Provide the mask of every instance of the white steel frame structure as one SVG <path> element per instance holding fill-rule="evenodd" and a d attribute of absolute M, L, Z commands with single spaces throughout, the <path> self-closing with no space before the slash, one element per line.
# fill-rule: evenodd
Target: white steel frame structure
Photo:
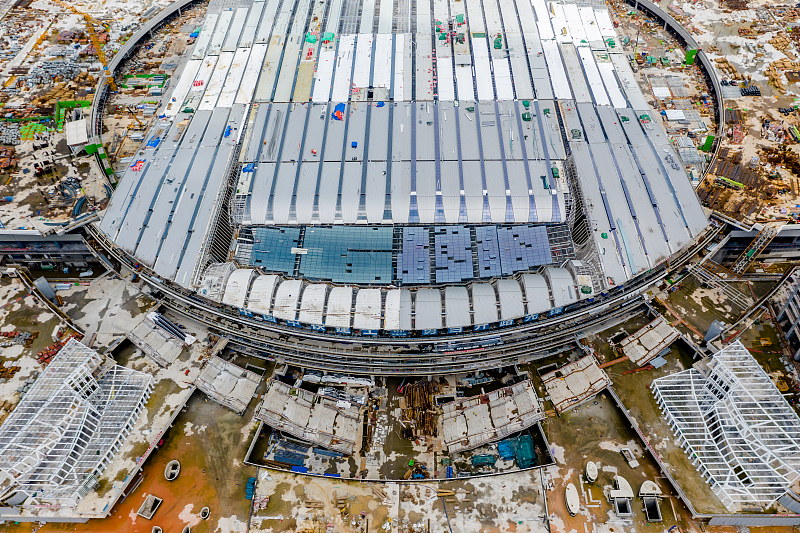
<path fill-rule="evenodd" d="M 767 507 L 784 494 L 800 474 L 800 419 L 747 349 L 738 340 L 691 369 L 654 380 L 651 389 L 664 415 L 691 461 L 707 480 L 724 505 L 731 511 L 741 510 L 743 504 Z"/>
<path fill-rule="evenodd" d="M 0 428 L 0 505 L 24 506 L 28 505 L 72 508 L 96 486 L 97 479 L 122 445 L 144 407 L 154 386 L 152 376 L 120 366 L 72 338 L 53 359 Z"/>

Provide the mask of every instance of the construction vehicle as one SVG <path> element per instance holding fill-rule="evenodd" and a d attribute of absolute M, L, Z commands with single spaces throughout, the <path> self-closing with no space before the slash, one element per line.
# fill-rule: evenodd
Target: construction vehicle
<path fill-rule="evenodd" d="M 145 129 L 145 127 L 144 123 L 140 120 L 136 114 L 135 108 L 133 109 L 132 110 L 130 106 L 127 106 L 126 109 L 128 112 L 134 119 L 138 125 L 139 129 L 141 130 Z"/>
<path fill-rule="evenodd" d="M 109 73 L 106 58 L 96 34 L 94 28 L 96 26 L 102 27 L 105 31 L 110 32 L 110 28 L 108 24 L 99 21 L 90 15 L 78 10 L 68 3 L 62 0 L 51 0 L 55 3 L 67 9 L 73 13 L 82 16 L 84 20 L 85 26 L 91 42 L 95 50 L 96 55 L 102 66 L 106 78 L 106 82 L 112 91 L 116 92 L 118 89 L 112 75 Z"/>

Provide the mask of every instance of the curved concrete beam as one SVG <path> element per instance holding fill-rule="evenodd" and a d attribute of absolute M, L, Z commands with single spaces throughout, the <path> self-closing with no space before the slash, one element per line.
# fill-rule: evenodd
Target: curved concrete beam
<path fill-rule="evenodd" d="M 152 32 L 160 27 L 170 17 L 184 8 L 196 2 L 200 2 L 205 0 L 177 0 L 169 5 L 146 22 L 118 51 L 107 65 L 110 74 L 113 75 L 115 70 L 139 44 L 142 38 L 152 38 Z M 100 135 L 99 126 L 99 117 L 104 105 L 107 88 L 104 75 L 100 77 L 96 90 L 92 106 L 91 120 L 89 128 L 89 137 Z"/>
<path fill-rule="evenodd" d="M 705 73 L 711 82 L 711 87 L 715 97 L 718 128 L 717 133 L 717 139 L 722 139 L 724 135 L 724 100 L 722 95 L 721 86 L 712 62 L 687 30 L 671 16 L 650 0 L 625 0 L 637 10 L 646 11 L 659 19 L 690 48 L 699 49 L 696 57 Z M 719 150 L 719 141 L 717 148 L 707 169 L 711 168 Z"/>

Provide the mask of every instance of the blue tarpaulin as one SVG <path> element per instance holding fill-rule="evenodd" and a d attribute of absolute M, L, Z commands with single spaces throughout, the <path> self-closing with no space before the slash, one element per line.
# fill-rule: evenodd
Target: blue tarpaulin
<path fill-rule="evenodd" d="M 343 120 L 344 116 L 345 108 L 345 104 L 341 103 L 340 103 L 335 106 L 334 111 L 332 114 L 332 118 L 338 120 Z"/>

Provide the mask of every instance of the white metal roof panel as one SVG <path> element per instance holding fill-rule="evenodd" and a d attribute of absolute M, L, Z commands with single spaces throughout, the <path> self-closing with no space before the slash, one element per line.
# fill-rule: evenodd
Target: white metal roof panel
<path fill-rule="evenodd" d="M 446 223 L 458 223 L 460 215 L 460 201 L 461 203 L 458 162 L 454 161 L 443 161 L 441 164 L 441 178 L 442 200 Z"/>
<path fill-rule="evenodd" d="M 604 9 L 595 9 L 594 12 L 595 18 L 598 24 L 601 34 L 605 38 L 612 38 L 616 37 L 616 33 L 608 11 Z"/>
<path fill-rule="evenodd" d="M 644 253 L 632 215 L 621 184 L 621 179 L 617 173 L 615 165 L 609 147 L 606 143 L 598 143 L 589 145 L 598 169 L 606 169 L 602 174 L 605 191 L 615 220 L 615 224 L 622 233 L 621 244 L 622 250 L 625 256 L 625 261 L 635 274 L 648 269 L 652 266 Z M 653 239 L 662 239 L 660 232 L 652 236 Z"/>
<path fill-rule="evenodd" d="M 564 5 L 556 2 L 550 2 L 550 14 L 551 22 L 555 35 L 556 40 L 563 43 L 572 41 L 572 37 L 570 33 L 569 28 L 564 11 Z"/>
<path fill-rule="evenodd" d="M 302 280 L 284 280 L 278 287 L 275 296 L 273 315 L 277 318 L 287 320 L 296 320 L 298 302 L 302 285 Z"/>
<path fill-rule="evenodd" d="M 334 78 L 331 96 L 331 101 L 336 102 L 346 102 L 350 99 L 352 65 L 355 57 L 355 35 L 342 35 L 339 40 Z"/>
<path fill-rule="evenodd" d="M 378 34 L 375 39 L 375 54 L 373 62 L 374 69 L 372 87 L 391 88 L 393 43 L 391 34 Z M 383 8 L 383 1 L 380 6 Z"/>
<path fill-rule="evenodd" d="M 483 17 L 483 9 L 480 0 L 466 0 L 466 4 L 468 16 L 468 20 L 467 20 L 469 29 L 474 32 L 482 32 L 486 31 L 485 29 Z M 417 28 L 420 28 L 419 22 L 418 24 Z M 430 26 L 421 26 L 425 28 Z"/>
<path fill-rule="evenodd" d="M 240 7 L 235 12 L 229 31 L 223 44 L 222 51 L 234 52 L 238 45 L 241 34 L 245 26 L 249 9 L 246 7 Z"/>
<path fill-rule="evenodd" d="M 543 40 L 542 45 L 548 68 L 555 98 L 560 99 L 567 99 L 572 98 L 572 94 L 562 60 L 558 48 L 558 43 L 554 40 Z"/>
<path fill-rule="evenodd" d="M 186 288 L 194 282 L 199 274 L 197 270 L 197 265 L 203 246 L 207 245 L 209 241 L 207 233 L 215 215 L 221 207 L 222 201 L 221 188 L 228 175 L 227 171 L 234 153 L 234 145 L 223 142 L 218 148 L 206 187 L 206 191 L 195 213 L 191 236 L 186 244 L 175 281 Z M 240 112 L 235 105 L 231 110 L 231 114 Z M 232 141 L 237 137 L 231 137 Z"/>
<path fill-rule="evenodd" d="M 298 194 L 296 200 L 296 213 L 297 221 L 303 223 L 310 223 L 313 218 L 313 210 L 314 192 L 316 189 L 317 179 L 319 171 L 319 162 L 304 162 L 300 169 L 300 175 L 298 181 L 298 191 L 308 191 L 308 194 Z"/>
<path fill-rule="evenodd" d="M 334 69 L 336 61 L 336 49 L 324 47 L 320 49 L 315 77 L 312 99 L 313 102 L 326 102 L 330 100 L 331 83 L 333 76 Z"/>
<path fill-rule="evenodd" d="M 165 238 L 153 269 L 161 276 L 167 279 L 173 279 L 183 255 L 184 248 L 194 226 L 197 208 L 204 195 L 209 172 L 215 157 L 215 152 L 211 150 L 205 150 L 201 147 L 196 154 L 189 171 L 191 178 L 187 180 L 186 185 L 181 194 L 175 210 L 168 233 Z"/>
<path fill-rule="evenodd" d="M 251 279 L 256 275 L 255 269 L 237 269 L 229 276 L 223 296 L 222 301 L 223 304 L 238 308 L 244 307 L 245 301 L 250 284 Z"/>
<path fill-rule="evenodd" d="M 491 284 L 485 283 L 476 283 L 471 285 L 474 317 L 474 324 L 486 324 L 498 321 L 498 317 L 497 298 L 494 289 Z"/>
<path fill-rule="evenodd" d="M 271 101 L 274 90 L 275 84 L 281 65 L 281 60 L 283 52 L 285 37 L 281 35 L 273 35 L 270 40 L 265 58 L 261 68 L 260 76 L 256 87 L 255 96 L 255 101 Z"/>
<path fill-rule="evenodd" d="M 206 135 L 215 135 L 218 129 L 223 129 L 227 119 L 227 110 L 221 110 L 212 116 L 210 113 L 196 113 L 194 119 L 190 124 L 185 137 L 169 169 L 165 175 L 157 194 L 151 197 L 152 201 L 150 207 L 151 211 L 148 215 L 138 239 L 138 244 L 136 250 L 136 257 L 142 262 L 152 267 L 157 259 L 162 239 L 165 235 L 169 227 L 169 220 L 176 205 L 176 201 L 184 189 L 188 170 L 199 147 L 207 123 L 208 129 Z"/>
<path fill-rule="evenodd" d="M 555 35 L 550 20 L 550 15 L 544 0 L 531 0 L 536 15 L 538 32 L 542 41 L 554 39 Z"/>
<path fill-rule="evenodd" d="M 272 211 L 272 221 L 276 224 L 287 224 L 289 216 L 290 202 L 298 169 L 297 167 L 298 163 L 284 162 L 279 165 L 277 180 L 275 184 Z"/>
<path fill-rule="evenodd" d="M 356 300 L 354 322 L 354 327 L 358 329 L 376 330 L 381 328 L 381 313 L 382 309 L 381 296 L 381 289 L 360 289 L 356 295 Z"/>
<path fill-rule="evenodd" d="M 248 61 L 235 99 L 235 103 L 240 104 L 245 104 L 250 103 L 253 99 L 255 89 L 257 84 L 261 66 L 267 51 L 267 44 L 256 44 L 252 46 Z"/>
<path fill-rule="evenodd" d="M 445 306 L 446 314 L 445 316 L 446 328 L 471 326 L 469 297 L 467 288 L 462 286 L 460 287 L 449 286 L 445 288 Z"/>
<path fill-rule="evenodd" d="M 223 11 L 220 15 L 213 33 L 207 50 L 205 55 L 217 55 L 222 51 L 222 47 L 229 29 L 234 13 L 233 11 Z"/>
<path fill-rule="evenodd" d="M 375 0 L 364 0 L 361 11 L 361 16 L 359 28 L 360 33 L 372 33 L 375 7 Z"/>
<path fill-rule="evenodd" d="M 617 221 L 610 219 L 606 211 L 587 143 L 579 141 L 570 143 L 574 157 L 582 190 L 586 205 L 593 206 L 587 214 L 595 229 L 593 234 L 600 256 L 605 275 L 612 278 L 617 285 L 627 280 L 629 275 L 624 266 L 617 245 L 619 238 L 611 231 L 612 221 L 615 226 Z M 554 291 L 555 306 L 563 305 L 557 298 Z"/>
<path fill-rule="evenodd" d="M 577 301 L 577 296 L 575 292 L 574 281 L 569 271 L 565 268 L 549 267 L 545 267 L 544 272 L 550 286 L 554 301 L 556 307 L 564 306 Z"/>
<path fill-rule="evenodd" d="M 250 208 L 251 222 L 257 225 L 266 223 L 267 205 L 276 167 L 276 163 L 260 163 L 256 168 L 254 177 L 252 183 L 252 193 L 250 197 Z"/>
<path fill-rule="evenodd" d="M 195 42 L 192 55 L 192 59 L 200 60 L 206 55 L 207 49 L 210 42 L 219 17 L 219 13 L 209 13 L 206 17 L 203 27 Z"/>
<path fill-rule="evenodd" d="M 338 189 L 341 170 L 341 163 L 337 162 L 325 162 L 322 166 L 322 170 L 320 182 L 319 201 L 318 205 L 320 222 L 324 224 L 334 223 L 335 219 Z"/>
<path fill-rule="evenodd" d="M 384 329 L 389 330 L 411 330 L 411 296 L 410 291 L 403 289 L 393 289 L 387 291 L 384 306 Z"/>
<path fill-rule="evenodd" d="M 622 92 L 614 73 L 614 65 L 609 61 L 603 61 L 597 60 L 597 66 L 611 102 L 611 105 L 616 108 L 623 108 L 627 106 L 627 102 Z"/>
<path fill-rule="evenodd" d="M 455 72 L 458 95 L 460 99 L 475 99 L 475 94 L 470 56 L 465 55 L 456 56 L 456 63 Z M 458 60 L 463 57 L 465 61 L 459 62 Z"/>
<path fill-rule="evenodd" d="M 353 292 L 353 287 L 333 287 L 330 291 L 328 299 L 327 310 L 325 320 L 325 325 L 329 327 L 343 327 L 347 328 L 351 327 L 351 323 Z"/>
<path fill-rule="evenodd" d="M 325 304 L 327 289 L 327 284 L 321 283 L 319 284 L 307 284 L 304 288 L 300 307 L 298 320 L 303 323 L 308 324 L 323 325 L 322 317 Z"/>
<path fill-rule="evenodd" d="M 186 96 L 191 97 L 193 93 L 202 95 L 209 83 L 216 66 L 218 58 L 218 56 L 206 56 L 202 61 L 202 63 L 195 76 L 194 82 L 188 92 Z"/>
<path fill-rule="evenodd" d="M 435 197 L 436 185 L 435 180 L 430 178 L 435 176 L 435 161 L 418 161 L 416 165 L 416 184 L 417 188 L 416 192 L 416 196 L 418 207 L 419 221 L 424 224 L 432 224 L 435 219 Z"/>
<path fill-rule="evenodd" d="M 268 42 L 269 40 L 274 20 L 280 4 L 280 0 L 267 0 L 264 11 L 263 11 L 255 38 L 255 42 L 264 44 Z"/>
<path fill-rule="evenodd" d="M 342 221 L 346 224 L 354 224 L 357 222 L 360 199 L 360 190 L 362 171 L 362 162 L 352 162 L 348 161 L 344 163 L 344 170 L 342 175 L 341 196 L 341 209 Z"/>
<path fill-rule="evenodd" d="M 199 59 L 193 59 L 187 62 L 176 85 L 174 87 L 169 99 L 160 112 L 170 117 L 175 117 L 182 109 L 182 105 L 188 93 L 192 86 L 195 77 L 203 62 Z"/>
<path fill-rule="evenodd" d="M 220 55 L 202 98 L 198 110 L 213 110 L 215 107 L 234 57 L 235 52 L 222 52 Z"/>
<path fill-rule="evenodd" d="M 378 30 L 378 34 L 392 34 L 392 24 L 394 8 L 393 1 L 391 0 L 385 0 L 380 3 Z"/>
<path fill-rule="evenodd" d="M 493 71 L 497 96 L 498 99 L 511 100 L 514 98 L 514 92 L 512 84 L 510 66 L 508 60 L 504 58 L 494 58 L 493 63 Z M 525 73 L 527 75 L 527 67 Z"/>
<path fill-rule="evenodd" d="M 246 306 L 249 311 L 260 314 L 270 315 L 272 298 L 275 286 L 279 278 L 277 275 L 262 275 L 255 278 L 250 291 Z"/>
<path fill-rule="evenodd" d="M 395 44 L 395 50 L 394 55 L 395 59 L 394 66 L 394 78 L 392 92 L 392 99 L 397 102 L 406 100 L 404 93 L 404 70 L 406 57 L 411 55 L 405 50 L 411 47 L 410 40 L 406 40 L 406 34 L 394 34 Z"/>
<path fill-rule="evenodd" d="M 438 70 L 438 96 L 440 100 L 455 100 L 455 88 L 454 69 L 453 62 L 451 57 L 439 57 L 437 62 Z"/>
<path fill-rule="evenodd" d="M 360 88 L 365 88 L 370 86 L 370 80 L 372 65 L 372 58 L 373 42 L 372 33 L 366 34 L 358 34 L 356 42 L 356 53 L 352 81 L 352 86 Z"/>
<path fill-rule="evenodd" d="M 578 52 L 596 104 L 598 105 L 610 105 L 611 103 L 605 90 L 605 87 L 603 82 L 592 52 L 588 47 L 579 47 Z"/>
<path fill-rule="evenodd" d="M 393 161 L 391 165 L 392 170 L 391 193 L 392 218 L 394 223 L 407 223 L 409 215 L 410 195 L 410 162 L 406 161 Z"/>
<path fill-rule="evenodd" d="M 435 141 L 434 116 L 437 112 L 438 107 L 429 102 L 417 102 L 416 149 L 416 160 L 435 161 Z"/>
<path fill-rule="evenodd" d="M 623 89 L 631 108 L 636 109 L 647 109 L 649 105 L 635 77 L 627 58 L 622 54 L 608 54 L 611 60 Z"/>
<path fill-rule="evenodd" d="M 548 285 L 544 277 L 539 274 L 523 274 L 522 279 L 525 291 L 527 306 L 527 314 L 533 314 L 548 311 L 551 307 Z"/>
<path fill-rule="evenodd" d="M 489 52 L 487 43 L 485 38 L 472 39 L 473 49 L 473 54 L 475 62 L 475 79 L 477 83 L 477 89 L 478 99 L 484 101 L 492 101 L 494 98 L 494 91 L 492 83 L 492 74 L 489 59 Z"/>
<path fill-rule="evenodd" d="M 588 40 L 585 32 L 577 5 L 569 3 L 564 5 L 564 13 L 573 41 L 576 46 L 580 45 L 581 43 L 588 44 Z"/>
<path fill-rule="evenodd" d="M 522 35 L 518 33 L 507 33 L 506 37 L 510 53 L 510 59 L 514 76 L 514 86 L 516 93 L 518 99 L 532 99 L 534 96 L 533 88 L 526 55 L 527 52 L 522 40 Z"/>
<path fill-rule="evenodd" d="M 274 93 L 273 100 L 277 102 L 290 102 L 294 84 L 296 79 L 298 62 L 304 41 L 303 35 L 290 34 L 286 39 L 280 70 Z"/>
<path fill-rule="evenodd" d="M 564 65 L 570 81 L 575 102 L 592 102 L 592 97 L 576 50 L 574 45 L 570 43 L 560 44 L 560 49 Z"/>
<path fill-rule="evenodd" d="M 252 46 L 261 17 L 265 3 L 262 1 L 255 1 L 252 5 L 248 14 L 244 28 L 240 37 L 239 46 L 244 47 L 248 47 Z"/>
<path fill-rule="evenodd" d="M 517 280 L 505 279 L 501 279 L 496 281 L 498 295 L 500 302 L 500 317 L 504 320 L 511 319 L 523 316 L 525 313 L 520 285 Z"/>
<path fill-rule="evenodd" d="M 311 0 L 295 0 L 295 2 L 290 2 L 290 4 L 295 4 L 294 9 L 295 10 L 294 17 L 290 30 L 290 34 L 298 36 L 303 34 L 307 21 L 311 3 Z"/>
<path fill-rule="evenodd" d="M 434 67 L 432 58 L 433 56 L 430 34 L 416 33 L 415 59 L 416 97 L 416 101 L 432 100 L 434 89 L 433 85 Z M 417 28 L 431 27 L 429 26 L 422 26 Z"/>
<path fill-rule="evenodd" d="M 417 290 L 416 294 L 415 321 L 415 330 L 440 329 L 442 326 L 442 313 L 441 294 L 439 289 L 428 288 Z"/>
<path fill-rule="evenodd" d="M 242 79 L 244 75 L 251 49 L 249 48 L 239 48 L 235 53 L 233 60 L 217 103 L 217 107 L 229 107 L 233 105 L 236 99 Z"/>
<path fill-rule="evenodd" d="M 579 10 L 585 32 L 590 43 L 596 41 L 602 41 L 603 37 L 594 15 L 594 8 L 587 6 L 585 7 L 580 7 Z"/>
<path fill-rule="evenodd" d="M 366 209 L 367 221 L 370 223 L 381 223 L 383 219 L 386 189 L 386 164 L 384 161 L 367 163 L 366 190 Z"/>

